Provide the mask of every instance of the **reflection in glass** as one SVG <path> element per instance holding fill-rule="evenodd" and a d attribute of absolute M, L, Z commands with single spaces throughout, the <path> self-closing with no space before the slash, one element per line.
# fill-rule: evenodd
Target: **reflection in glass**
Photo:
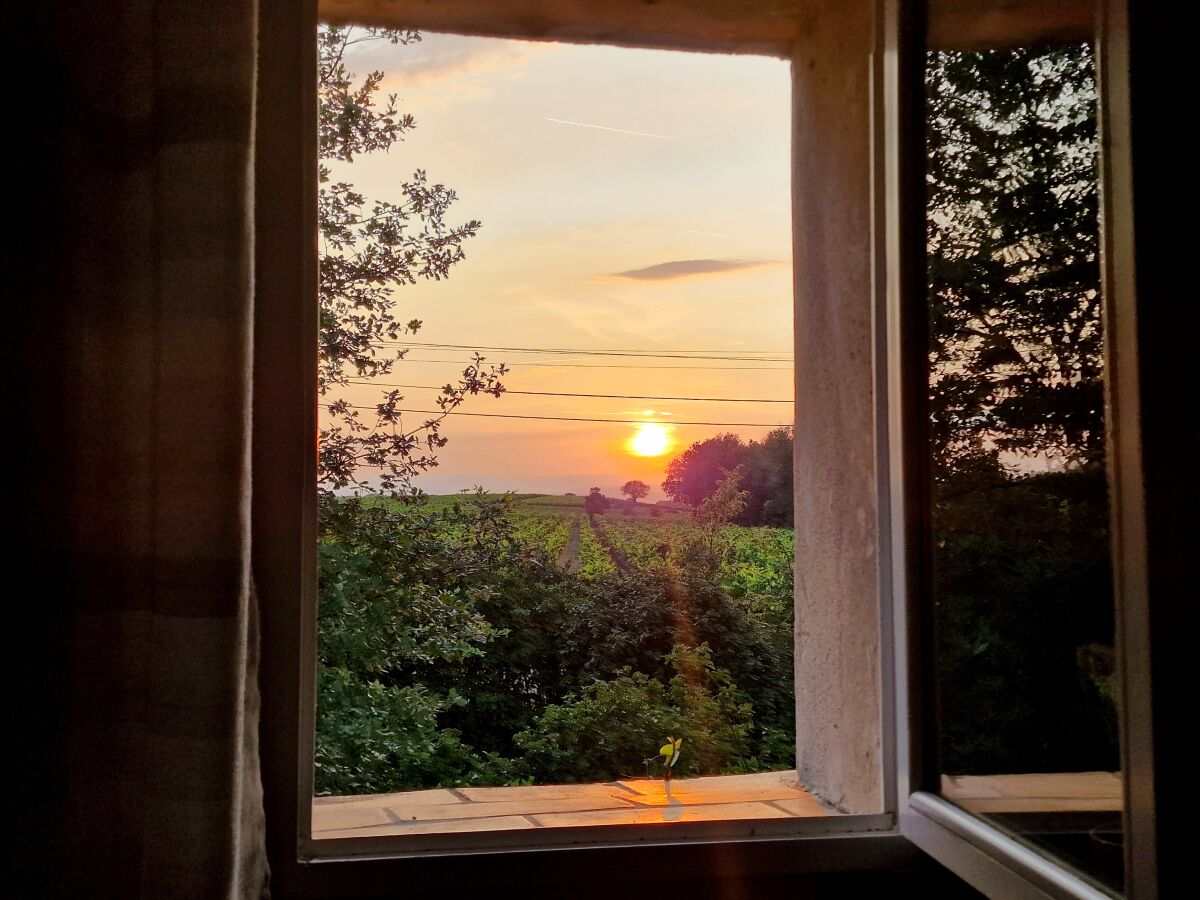
<path fill-rule="evenodd" d="M 1097 99 L 1092 47 L 1085 41 L 1018 46 L 967 39 L 926 55 L 927 217 L 934 619 L 937 651 L 938 743 L 944 795 L 1058 855 L 1112 888 L 1122 887 L 1121 808 L 1113 644 L 1114 628 L 1106 475 L 1100 264 Z"/>

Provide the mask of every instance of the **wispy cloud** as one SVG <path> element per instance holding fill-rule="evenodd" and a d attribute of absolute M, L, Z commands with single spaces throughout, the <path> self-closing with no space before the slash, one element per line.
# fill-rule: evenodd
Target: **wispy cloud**
<path fill-rule="evenodd" d="M 553 43 L 465 37 L 424 32 L 419 43 L 401 47 L 393 47 L 382 42 L 370 42 L 350 58 L 351 69 L 361 74 L 372 69 L 382 69 L 387 73 L 382 85 L 384 90 L 401 94 L 403 108 L 441 106 L 481 99 L 492 94 L 491 87 L 476 76 L 494 77 L 499 73 L 511 78 L 522 75 L 524 65 L 539 57 L 560 51 L 560 46 Z"/>
<path fill-rule="evenodd" d="M 774 260 L 738 260 L 698 259 L 696 260 L 677 260 L 660 263 L 642 268 L 613 273 L 610 277 L 647 281 L 668 280 L 704 275 L 724 273 L 775 264 Z"/>
<path fill-rule="evenodd" d="M 549 117 L 545 117 L 545 121 L 560 125 L 599 130 L 609 132 L 669 141 L 680 141 L 680 138 L 657 134 L 619 128 L 589 123 L 578 122 Z"/>

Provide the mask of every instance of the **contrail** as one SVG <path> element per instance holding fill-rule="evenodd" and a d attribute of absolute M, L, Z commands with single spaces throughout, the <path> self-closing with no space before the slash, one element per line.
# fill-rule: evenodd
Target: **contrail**
<path fill-rule="evenodd" d="M 548 117 L 544 117 L 546 121 L 553 123 L 600 130 L 636 136 L 640 136 L 662 140 L 677 141 L 681 139 L 674 137 L 598 125 L 571 121 Z"/>

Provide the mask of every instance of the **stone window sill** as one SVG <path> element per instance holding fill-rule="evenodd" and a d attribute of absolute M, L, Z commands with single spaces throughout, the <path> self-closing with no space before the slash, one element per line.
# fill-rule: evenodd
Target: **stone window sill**
<path fill-rule="evenodd" d="M 686 779 L 627 779 L 608 783 L 440 789 L 373 795 L 316 797 L 313 802 L 313 836 L 314 840 L 399 835 L 553 828 L 557 827 L 800 818 L 836 816 L 841 813 L 811 795 L 798 783 L 796 770 Z"/>

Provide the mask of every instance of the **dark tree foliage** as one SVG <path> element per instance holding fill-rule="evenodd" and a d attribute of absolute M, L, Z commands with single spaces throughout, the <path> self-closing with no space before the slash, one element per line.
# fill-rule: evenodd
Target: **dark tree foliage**
<path fill-rule="evenodd" d="M 776 527 L 792 527 L 794 523 L 793 470 L 793 437 L 791 428 L 779 428 L 769 432 L 761 442 L 751 441 L 748 446 L 749 452 L 746 459 L 742 487 L 747 490 L 747 510 L 754 519 L 753 524 Z"/>
<path fill-rule="evenodd" d="M 725 472 L 733 469 L 745 462 L 746 444 L 735 434 L 722 434 L 691 445 L 679 456 L 672 459 L 668 464 L 662 487 L 665 493 L 675 501 L 694 506 L 712 494 Z"/>
<path fill-rule="evenodd" d="M 941 752 L 943 771 L 987 773 L 1117 768 L 1112 672 L 1097 664 L 1113 641 L 1113 615 L 1104 458 L 1104 401 L 1099 253 L 1096 94 L 1089 46 L 934 53 L 927 58 L 927 215 L 931 430 L 934 484 L 933 530 Z M 1058 471 L 1033 474 L 1030 459 L 1051 459 Z"/>
<path fill-rule="evenodd" d="M 713 495 L 727 472 L 741 467 L 740 488 L 746 492 L 745 506 L 733 521 L 738 524 L 789 527 L 793 525 L 792 466 L 793 437 L 791 428 L 783 427 L 771 431 L 760 441 L 743 442 L 736 434 L 723 434 L 693 444 L 669 462 L 662 488 L 674 500 L 695 507 Z"/>
<path fill-rule="evenodd" d="M 503 506 L 486 499 L 466 500 L 448 509 L 430 511 L 420 505 L 328 497 L 323 510 L 323 534 L 319 549 L 319 646 L 316 786 L 318 793 L 356 793 L 401 784 L 413 786 L 431 785 L 470 769 L 475 759 L 453 731 L 443 727 L 440 716 L 466 701 L 452 688 L 437 692 L 414 676 L 436 665 L 459 670 L 466 660 L 479 656 L 497 631 L 483 611 L 495 590 L 493 574 L 511 554 L 511 527 Z"/>
<path fill-rule="evenodd" d="M 448 225 L 446 215 L 457 195 L 443 185 L 430 182 L 422 169 L 397 185 L 399 201 L 370 200 L 334 176 L 361 155 L 387 151 L 416 126 L 412 115 L 398 113 L 394 94 L 381 101 L 378 95 L 383 74 L 377 70 L 358 80 L 343 61 L 348 47 L 377 40 L 402 45 L 420 41 L 419 33 L 402 30 L 325 27 L 319 31 L 319 162 L 318 221 L 321 244 L 319 291 L 319 393 L 323 399 L 350 382 L 389 374 L 406 352 L 393 343 L 421 328 L 420 320 L 405 321 L 395 310 L 395 288 L 422 279 L 441 280 L 464 258 L 463 243 L 479 231 L 479 221 Z M 500 394 L 505 366 L 487 366 L 478 354 L 466 364 L 458 381 L 445 386 L 435 402 L 440 412 L 411 421 L 400 410 L 405 398 L 396 390 L 385 391 L 367 416 L 342 399 L 328 401 L 319 443 L 319 481 L 325 491 L 364 486 L 373 475 L 384 490 L 405 489 L 411 477 L 437 464 L 435 451 L 446 443 L 439 430 L 443 418 L 472 394 Z"/>
<path fill-rule="evenodd" d="M 1112 669 L 1103 659 L 1113 637 L 1112 581 L 1108 561 L 1107 503 L 1103 470 L 1096 466 L 1016 480 L 974 480 L 970 490 L 941 505 L 938 514 L 937 580 L 942 762 L 945 772 L 974 773 L 1101 770 L 1117 768 L 1117 744 Z"/>
<path fill-rule="evenodd" d="M 1095 88 L 1090 47 L 1080 46 L 1057 50 L 1023 49 L 930 54 L 927 66 L 927 229 L 931 351 L 931 405 L 935 471 L 940 476 L 975 459 L 994 465 L 998 451 L 1051 454 L 1074 462 L 1099 461 L 1104 437 L 1098 218 L 1098 155 Z"/>
<path fill-rule="evenodd" d="M 589 515 L 602 514 L 610 508 L 611 502 L 609 498 L 602 493 L 600 487 L 592 487 L 585 499 L 585 510 Z"/>
<path fill-rule="evenodd" d="M 649 494 L 649 486 L 640 480 L 629 480 L 621 487 L 621 492 L 629 497 L 635 503 Z"/>

